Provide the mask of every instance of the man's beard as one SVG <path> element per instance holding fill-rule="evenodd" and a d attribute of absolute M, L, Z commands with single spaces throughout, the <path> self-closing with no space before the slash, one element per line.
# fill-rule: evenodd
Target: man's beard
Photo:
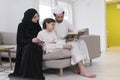
<path fill-rule="evenodd" d="M 56 19 L 57 23 L 62 23 L 64 21 L 62 20 L 57 20 Z"/>

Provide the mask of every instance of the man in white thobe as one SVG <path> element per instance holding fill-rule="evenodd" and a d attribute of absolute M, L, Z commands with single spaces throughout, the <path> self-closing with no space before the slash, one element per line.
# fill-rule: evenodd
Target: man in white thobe
<path fill-rule="evenodd" d="M 70 46 L 71 44 L 73 48 L 71 50 L 72 57 L 71 60 L 71 64 L 77 64 L 77 68 L 76 68 L 75 72 L 78 73 L 83 76 L 91 78 L 95 78 L 97 76 L 94 74 L 89 73 L 85 67 L 82 62 L 82 60 L 87 59 L 89 59 L 88 51 L 86 45 L 84 41 L 80 39 L 79 40 L 75 40 L 75 38 L 70 38 L 68 39 L 68 43 Z M 61 6 L 57 6 L 54 10 L 53 8 L 53 14 L 55 18 L 56 22 L 55 29 L 56 34 L 59 39 L 64 39 L 64 38 L 68 33 L 69 32 L 73 32 L 75 28 L 73 25 L 66 20 L 64 19 L 64 15 L 65 11 L 64 10 Z"/>

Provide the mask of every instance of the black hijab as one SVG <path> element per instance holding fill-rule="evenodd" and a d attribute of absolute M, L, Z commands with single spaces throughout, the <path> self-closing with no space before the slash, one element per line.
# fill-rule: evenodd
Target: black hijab
<path fill-rule="evenodd" d="M 17 45 L 22 47 L 30 43 L 32 43 L 32 39 L 36 37 L 38 33 L 41 29 L 39 22 L 39 21 L 36 23 L 32 22 L 32 20 L 35 14 L 38 13 L 35 9 L 31 8 L 32 9 L 28 9 L 24 14 L 24 16 L 21 23 L 19 24 L 17 34 Z"/>
<path fill-rule="evenodd" d="M 27 31 L 28 35 L 32 37 L 32 36 L 35 37 L 36 37 L 38 33 L 41 29 L 41 27 L 39 23 L 39 19 L 37 23 L 32 22 L 32 20 L 35 14 L 37 13 L 38 15 L 38 13 L 35 9 L 31 8 L 32 9 L 28 9 L 24 14 L 24 16 L 22 20 L 22 23 L 24 27 L 26 33 Z"/>

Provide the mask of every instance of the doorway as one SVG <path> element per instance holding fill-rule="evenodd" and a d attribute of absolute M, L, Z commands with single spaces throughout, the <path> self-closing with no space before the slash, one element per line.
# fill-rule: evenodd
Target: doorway
<path fill-rule="evenodd" d="M 114 47 L 112 46 L 116 47 L 114 46 L 120 46 L 120 2 L 110 2 L 106 3 L 106 20 L 107 24 L 106 22 L 107 26 L 107 43 L 108 47 Z"/>

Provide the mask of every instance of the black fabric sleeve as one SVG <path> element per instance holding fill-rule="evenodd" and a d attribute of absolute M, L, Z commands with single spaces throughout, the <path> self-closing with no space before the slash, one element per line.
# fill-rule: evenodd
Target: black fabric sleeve
<path fill-rule="evenodd" d="M 17 44 L 20 46 L 24 46 L 30 43 L 32 43 L 32 38 L 31 37 L 27 39 L 25 36 L 26 36 L 25 32 L 26 34 L 24 26 L 20 23 L 18 26 L 17 35 Z"/>

